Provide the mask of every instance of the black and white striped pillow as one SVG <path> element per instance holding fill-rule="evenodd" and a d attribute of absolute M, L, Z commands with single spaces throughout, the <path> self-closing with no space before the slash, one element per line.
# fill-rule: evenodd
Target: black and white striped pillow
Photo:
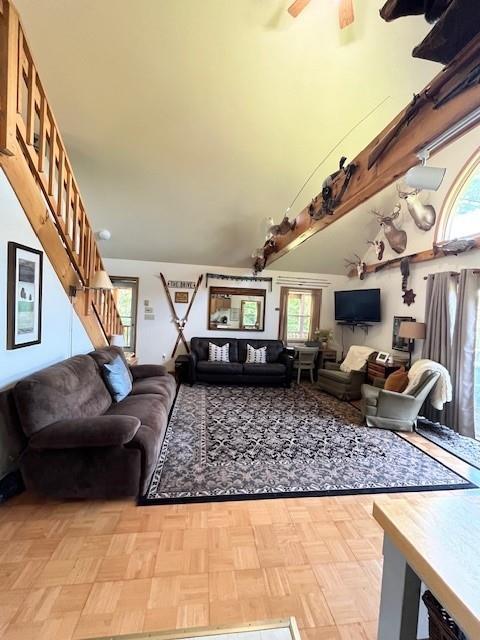
<path fill-rule="evenodd" d="M 266 352 L 267 348 L 268 347 L 264 346 L 258 349 L 253 348 L 251 345 L 247 344 L 247 356 L 246 363 L 266 363 Z"/>
<path fill-rule="evenodd" d="M 209 361 L 218 362 L 230 362 L 229 357 L 229 343 L 227 343 L 221 347 L 216 345 L 212 343 L 209 343 Z"/>

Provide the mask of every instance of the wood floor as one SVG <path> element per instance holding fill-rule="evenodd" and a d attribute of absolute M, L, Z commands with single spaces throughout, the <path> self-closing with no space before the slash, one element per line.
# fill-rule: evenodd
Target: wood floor
<path fill-rule="evenodd" d="M 304 640 L 375 640 L 379 602 L 382 532 L 371 516 L 372 503 L 380 495 L 268 500 L 148 507 L 136 507 L 132 501 L 89 502 L 54 502 L 25 494 L 0 507 L 0 637 L 9 640 L 51 639 L 66 640 L 136 632 L 255 621 L 295 615 Z M 476 473 L 471 468 L 417 435 L 406 437 L 465 476 Z M 440 493 L 409 494 L 416 500 L 435 499 Z M 380 499 L 394 500 L 406 494 L 390 494 Z"/>

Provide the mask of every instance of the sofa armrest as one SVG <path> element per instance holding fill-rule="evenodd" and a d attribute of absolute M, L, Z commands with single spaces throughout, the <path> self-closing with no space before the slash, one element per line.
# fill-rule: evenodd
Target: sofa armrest
<path fill-rule="evenodd" d="M 167 370 L 165 366 L 154 364 L 146 364 L 142 365 L 134 365 L 129 368 L 133 376 L 133 380 L 137 380 L 152 377 L 163 376 L 167 374 Z"/>
<path fill-rule="evenodd" d="M 418 402 L 414 396 L 406 395 L 392 391 L 388 391 L 381 389 L 378 396 L 377 415 L 388 418 L 397 419 L 406 419 L 410 417 L 410 412 L 412 412 Z"/>
<path fill-rule="evenodd" d="M 33 435 L 29 441 L 29 446 L 36 449 L 61 449 L 87 447 L 119 446 L 128 443 L 133 439 L 141 424 L 138 418 L 131 416 L 104 415 L 88 418 L 66 419 L 52 424 Z"/>
<path fill-rule="evenodd" d="M 326 361 L 323 368 L 329 370 L 339 371 L 340 369 L 340 364 L 332 362 Z"/>
<path fill-rule="evenodd" d="M 195 352 L 191 351 L 188 355 L 189 363 L 189 367 L 188 371 L 189 381 L 190 384 L 194 384 L 196 381 L 196 369 L 198 360 L 198 356 Z"/>

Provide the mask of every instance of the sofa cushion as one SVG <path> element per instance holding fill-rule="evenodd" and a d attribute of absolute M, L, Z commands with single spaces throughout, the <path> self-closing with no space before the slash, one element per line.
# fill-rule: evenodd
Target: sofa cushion
<path fill-rule="evenodd" d="M 217 362 L 203 361 L 203 360 L 198 362 L 197 367 L 197 371 L 200 373 L 215 375 L 238 375 L 242 374 L 243 370 L 241 363 L 233 362 L 226 363 L 224 362 Z"/>
<path fill-rule="evenodd" d="M 146 425 L 150 427 L 158 434 L 168 417 L 168 411 L 164 400 L 160 395 L 141 394 L 143 395 L 128 396 L 120 402 L 112 405 L 106 415 L 127 415 L 135 417 L 140 420 L 142 425 Z"/>
<path fill-rule="evenodd" d="M 267 362 L 266 357 L 266 353 L 267 349 L 266 345 L 257 349 L 253 348 L 250 344 L 247 344 L 247 356 L 246 363 L 257 363 L 264 364 Z"/>
<path fill-rule="evenodd" d="M 396 371 L 390 374 L 385 381 L 384 388 L 386 390 L 401 393 L 407 388 L 409 380 L 408 375 L 406 371 L 404 365 Z"/>
<path fill-rule="evenodd" d="M 127 366 L 118 354 L 111 362 L 103 365 L 102 372 L 105 382 L 115 402 L 119 402 L 125 398 L 132 390 L 132 379 L 130 376 Z"/>
<path fill-rule="evenodd" d="M 29 437 L 43 428 L 55 422 L 71 418 L 86 418 L 100 415 L 106 412 L 112 403 L 112 399 L 97 368 L 93 359 L 86 355 L 79 355 L 49 367 L 33 374 L 18 382 L 14 389 L 14 396 L 23 432 Z"/>
<path fill-rule="evenodd" d="M 255 349 L 258 349 L 264 346 L 267 346 L 266 363 L 272 363 L 277 362 L 280 355 L 284 350 L 283 342 L 276 340 L 248 339 L 243 339 L 238 341 L 238 354 L 239 362 L 244 363 L 247 361 L 247 345 L 249 345 Z"/>
<path fill-rule="evenodd" d="M 133 381 L 133 377 L 130 370 L 130 368 L 126 360 L 124 351 L 120 347 L 112 346 L 102 348 L 89 353 L 88 355 L 95 361 L 98 366 L 99 370 L 101 371 L 104 365 L 110 363 L 118 356 L 123 360 L 128 371 L 130 377 Z"/>
<path fill-rule="evenodd" d="M 209 353 L 208 360 L 211 362 L 230 362 L 230 358 L 229 354 L 230 348 L 229 342 L 222 346 L 219 346 L 209 342 Z"/>
<path fill-rule="evenodd" d="M 169 374 L 162 376 L 157 376 L 136 380 L 134 380 L 132 387 L 131 395 L 150 394 L 157 394 L 168 400 L 171 405 L 175 396 L 176 390 L 176 383 L 174 377 Z"/>
<path fill-rule="evenodd" d="M 246 375 L 259 376 L 281 376 L 285 375 L 286 371 L 286 365 L 279 363 L 245 363 L 243 366 L 243 371 Z"/>
<path fill-rule="evenodd" d="M 229 356 L 230 362 L 238 362 L 238 357 L 237 340 L 230 338 L 205 338 L 193 337 L 190 342 L 191 351 L 196 355 L 199 361 L 208 361 L 209 357 L 209 342 L 217 346 L 223 346 L 228 343 L 230 344 L 229 351 Z"/>

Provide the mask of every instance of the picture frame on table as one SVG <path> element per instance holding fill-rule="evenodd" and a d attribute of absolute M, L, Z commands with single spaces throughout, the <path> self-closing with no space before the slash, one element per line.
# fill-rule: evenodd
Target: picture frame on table
<path fill-rule="evenodd" d="M 391 355 L 387 352 L 379 351 L 376 358 L 376 362 L 377 362 L 381 364 L 387 364 L 390 356 Z"/>
<path fill-rule="evenodd" d="M 42 298 L 43 276 L 43 252 L 14 242 L 8 242 L 7 269 L 7 349 L 11 350 L 41 344 L 42 328 Z"/>
<path fill-rule="evenodd" d="M 392 349 L 397 351 L 401 351 L 407 353 L 409 352 L 409 339 L 399 337 L 400 326 L 402 322 L 414 322 L 415 318 L 408 316 L 394 316 L 393 321 L 392 344 Z"/>

